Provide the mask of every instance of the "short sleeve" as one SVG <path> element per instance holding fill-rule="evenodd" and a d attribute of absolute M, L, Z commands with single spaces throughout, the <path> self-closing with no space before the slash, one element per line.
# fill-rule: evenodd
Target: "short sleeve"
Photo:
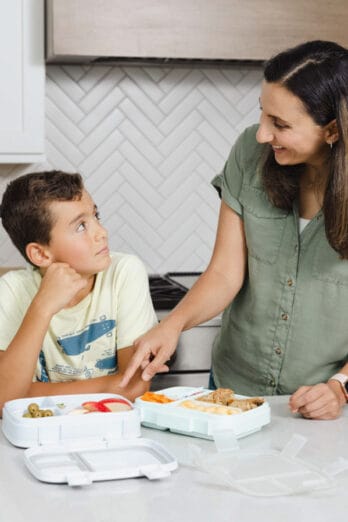
<path fill-rule="evenodd" d="M 30 303 L 30 300 L 26 294 L 25 289 L 21 288 L 21 280 L 16 278 L 17 274 L 8 273 L 0 278 L 0 350 L 5 351 L 16 334 L 22 322 L 23 318 Z"/>
<path fill-rule="evenodd" d="M 212 183 L 225 203 L 235 211 L 241 218 L 243 214 L 243 208 L 240 199 L 240 195 L 243 185 L 250 174 L 250 169 L 254 170 L 250 160 L 255 158 L 255 149 L 260 148 L 256 141 L 256 131 L 258 126 L 255 125 L 246 129 L 238 138 L 233 146 L 227 161 L 222 172 L 213 178 Z"/>
<path fill-rule="evenodd" d="M 157 323 L 157 319 L 152 302 L 149 289 L 148 275 L 144 265 L 138 257 L 131 255 L 127 255 L 120 263 L 119 269 L 117 297 L 118 301 L 116 322 L 117 334 L 117 349 L 121 349 L 132 345 L 136 338 L 143 334 Z"/>

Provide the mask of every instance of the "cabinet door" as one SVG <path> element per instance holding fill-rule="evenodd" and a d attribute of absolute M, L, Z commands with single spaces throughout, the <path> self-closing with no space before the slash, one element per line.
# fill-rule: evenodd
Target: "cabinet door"
<path fill-rule="evenodd" d="M 43 159 L 44 145 L 44 87 L 45 83 L 44 54 L 43 0 L 0 0 L 0 65 L 1 71 L 0 94 L 0 163 L 8 163 L 35 162 Z"/>
<path fill-rule="evenodd" d="M 47 0 L 47 57 L 49 62 L 88 62 L 98 58 L 144 59 L 245 60 L 264 60 L 283 49 L 311 39 L 321 39 L 334 40 L 348 47 L 348 0 L 158 0 Z"/>

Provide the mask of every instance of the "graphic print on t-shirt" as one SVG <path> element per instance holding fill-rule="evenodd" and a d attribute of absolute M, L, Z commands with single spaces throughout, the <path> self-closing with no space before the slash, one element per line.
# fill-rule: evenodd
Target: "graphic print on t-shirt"
<path fill-rule="evenodd" d="M 50 358 L 46 361 L 43 353 L 39 360 L 40 371 L 36 375 L 37 380 L 43 380 L 47 381 L 58 382 L 67 378 L 72 379 L 87 379 L 99 376 L 113 374 L 117 371 L 117 346 L 115 337 L 116 325 L 116 320 L 107 319 L 104 314 L 81 330 L 75 330 L 60 337 L 56 337 L 56 343 L 60 347 L 61 355 L 61 359 L 57 358 L 58 353 L 53 359 L 52 363 Z"/>
<path fill-rule="evenodd" d="M 114 320 L 104 320 L 97 323 L 90 324 L 79 334 L 57 339 L 58 344 L 61 346 L 64 353 L 69 356 L 79 355 L 85 351 L 90 350 L 90 343 L 98 339 L 104 335 L 109 333 L 114 329 L 116 324 Z"/>

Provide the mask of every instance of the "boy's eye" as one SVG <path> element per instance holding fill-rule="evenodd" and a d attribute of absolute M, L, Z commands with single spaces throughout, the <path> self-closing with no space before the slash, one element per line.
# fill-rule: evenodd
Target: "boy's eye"
<path fill-rule="evenodd" d="M 99 221 L 101 219 L 100 214 L 99 210 L 98 212 L 97 210 L 95 213 L 95 218 Z"/>
<path fill-rule="evenodd" d="M 78 225 L 77 230 L 79 232 L 84 231 L 86 228 L 86 223 L 84 222 L 82 222 Z"/>

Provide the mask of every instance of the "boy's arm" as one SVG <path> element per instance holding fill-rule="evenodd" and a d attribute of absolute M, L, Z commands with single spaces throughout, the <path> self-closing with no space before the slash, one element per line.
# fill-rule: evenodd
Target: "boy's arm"
<path fill-rule="evenodd" d="M 123 373 L 134 353 L 134 347 L 128 347 L 122 349 L 117 352 L 118 362 L 118 372 L 116 375 L 106 376 L 89 379 L 62 382 L 60 383 L 43 383 L 39 382 L 31 383 L 27 396 L 31 397 L 38 396 L 75 394 L 94 393 L 105 393 L 120 394 L 126 397 L 132 401 L 149 389 L 150 383 L 141 380 L 141 371 L 137 372 L 126 387 L 120 388 L 119 383 L 123 377 Z"/>
<path fill-rule="evenodd" d="M 53 263 L 47 270 L 37 293 L 28 309 L 16 334 L 5 351 L 0 352 L 0 409 L 7 400 L 29 396 L 33 377 L 41 348 L 51 320 L 54 314 L 69 304 L 73 297 L 86 286 L 86 281 L 65 263 Z"/>

